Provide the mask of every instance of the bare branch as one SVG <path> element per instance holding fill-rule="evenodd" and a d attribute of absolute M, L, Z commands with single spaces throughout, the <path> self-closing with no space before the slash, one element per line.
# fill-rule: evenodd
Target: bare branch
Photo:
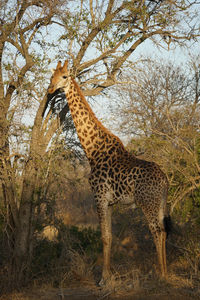
<path fill-rule="evenodd" d="M 89 1 L 90 9 L 90 13 L 92 21 L 92 24 L 94 28 L 96 24 L 95 20 L 95 16 L 93 10 L 93 0 L 91 0 Z"/>
<path fill-rule="evenodd" d="M 108 58 L 111 54 L 116 52 L 119 47 L 126 41 L 126 39 L 132 36 L 128 31 L 117 44 L 113 48 L 106 51 L 96 58 L 88 61 L 80 65 L 77 69 L 78 72 L 80 72 L 84 69 L 88 68 L 93 65 L 94 65 L 98 62 L 104 59 L 104 58 Z"/>
<path fill-rule="evenodd" d="M 104 29 L 111 23 L 112 23 L 113 18 L 126 6 L 124 2 L 117 10 L 112 13 L 107 14 L 102 22 L 101 22 L 94 27 L 88 35 L 83 42 L 81 47 L 76 57 L 76 59 L 74 63 L 74 65 L 77 69 L 86 51 L 91 43 L 97 35 L 98 33 Z M 111 9 L 111 3 L 107 11 L 108 13 Z M 114 2 L 113 1 L 110 0 L 110 3 Z"/>

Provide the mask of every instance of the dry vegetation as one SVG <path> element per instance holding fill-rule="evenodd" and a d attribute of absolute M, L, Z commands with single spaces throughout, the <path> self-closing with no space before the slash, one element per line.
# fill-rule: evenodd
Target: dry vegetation
<path fill-rule="evenodd" d="M 38 237 L 36 250 L 32 268 L 32 277 L 27 287 L 19 293 L 16 292 L 11 294 L 6 290 L 6 294 L 0 298 L 2 300 L 29 300 L 44 299 L 48 300 L 65 299 L 77 300 L 78 299 L 134 299 L 161 299 L 196 299 L 200 298 L 200 285 L 199 262 L 200 257 L 198 237 L 200 233 L 198 227 L 192 229 L 189 224 L 177 227 L 177 225 L 174 226 L 174 231 L 169 237 L 167 243 L 167 254 L 169 277 L 165 280 L 160 278 L 157 272 L 157 260 L 155 248 L 153 241 L 145 220 L 139 209 L 123 211 L 120 207 L 116 207 L 113 218 L 113 231 L 112 266 L 113 275 L 110 280 L 109 288 L 100 288 L 97 283 L 100 279 L 102 262 L 102 251 L 97 217 L 89 225 L 89 221 L 91 213 L 96 216 L 95 208 L 90 200 L 90 210 L 85 212 L 84 217 L 77 219 L 73 218 L 73 214 L 83 206 L 88 206 L 87 199 L 84 195 L 82 199 L 80 195 L 80 201 L 74 201 L 74 197 L 68 197 L 73 200 L 66 201 L 66 208 L 62 207 L 63 213 L 63 218 L 57 229 L 54 237 L 41 235 Z M 65 210 L 68 214 L 67 204 L 71 207 L 71 215 L 65 224 Z M 59 206 L 57 209 L 60 215 Z"/>

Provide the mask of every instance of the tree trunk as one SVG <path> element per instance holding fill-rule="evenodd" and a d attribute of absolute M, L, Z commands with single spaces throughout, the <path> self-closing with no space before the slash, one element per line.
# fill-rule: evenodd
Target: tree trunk
<path fill-rule="evenodd" d="M 32 224 L 32 205 L 31 201 L 29 202 L 23 203 L 20 208 L 19 220 L 19 224 L 18 225 L 15 229 L 14 250 L 13 260 L 11 268 L 11 280 L 15 286 L 19 286 L 23 283 L 25 284 L 28 278 L 28 273 L 29 273 L 32 249 L 32 231 L 33 233 Z"/>
<path fill-rule="evenodd" d="M 26 283 L 29 278 L 30 265 L 31 261 L 32 251 L 32 244 L 34 229 L 34 216 L 33 212 L 34 208 L 34 194 L 36 178 L 36 172 L 33 161 L 29 160 L 26 167 L 26 173 L 24 179 L 22 192 L 20 206 L 19 205 L 18 221 L 15 225 L 14 240 L 13 259 L 11 267 L 11 280 L 15 287 L 20 286 Z"/>

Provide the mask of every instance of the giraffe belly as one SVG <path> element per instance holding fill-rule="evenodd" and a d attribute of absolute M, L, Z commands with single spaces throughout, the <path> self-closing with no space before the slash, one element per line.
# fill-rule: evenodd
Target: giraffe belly
<path fill-rule="evenodd" d="M 134 186 L 134 182 L 128 179 L 128 176 L 123 174 L 118 174 L 121 176 L 114 176 L 113 180 L 112 178 L 111 181 L 111 185 L 113 192 L 115 198 L 123 205 L 131 205 L 135 202 L 134 199 L 134 190 L 135 190 Z"/>
<path fill-rule="evenodd" d="M 113 205 L 119 203 L 122 205 L 127 206 L 135 206 L 134 198 L 133 194 L 123 194 L 119 195 L 116 190 L 115 192 L 111 187 L 106 193 L 105 196 L 106 200 L 107 198 L 108 204 L 109 205 Z"/>
<path fill-rule="evenodd" d="M 134 204 L 135 203 L 134 198 L 134 197 L 133 193 L 120 193 L 116 191 L 114 193 L 114 197 L 116 200 L 116 202 L 119 202 L 121 204 L 127 206 L 125 205 L 129 206 Z"/>
<path fill-rule="evenodd" d="M 103 197 L 106 201 L 109 206 L 119 203 L 126 206 L 130 206 L 134 205 L 134 189 L 130 188 L 130 186 L 126 184 L 122 181 L 121 180 L 117 181 L 112 178 L 107 178 L 97 177 L 92 174 L 91 173 L 89 180 L 92 189 L 97 198 L 100 196 Z"/>

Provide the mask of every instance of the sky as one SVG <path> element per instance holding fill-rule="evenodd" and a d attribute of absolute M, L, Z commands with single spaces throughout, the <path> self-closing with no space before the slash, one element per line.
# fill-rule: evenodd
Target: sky
<path fill-rule="evenodd" d="M 190 54 L 193 55 L 200 55 L 200 43 L 195 43 L 190 46 L 190 48 L 181 48 L 177 46 L 175 49 L 167 51 L 163 48 L 159 48 L 154 45 L 152 41 L 147 40 L 137 47 L 131 58 L 134 62 L 145 57 L 149 57 L 155 60 L 163 59 L 167 61 L 171 61 L 175 64 L 180 65 L 187 68 L 187 64 L 190 58 Z M 92 108 L 94 111 L 98 119 L 100 119 L 102 123 L 114 133 L 119 136 L 122 141 L 123 141 L 126 145 L 130 137 L 122 135 L 121 136 L 119 132 L 115 132 L 115 130 L 112 126 L 112 121 L 109 116 L 109 103 L 110 99 L 109 99 L 104 96 L 100 96 L 99 101 L 95 101 L 91 103 Z"/>

